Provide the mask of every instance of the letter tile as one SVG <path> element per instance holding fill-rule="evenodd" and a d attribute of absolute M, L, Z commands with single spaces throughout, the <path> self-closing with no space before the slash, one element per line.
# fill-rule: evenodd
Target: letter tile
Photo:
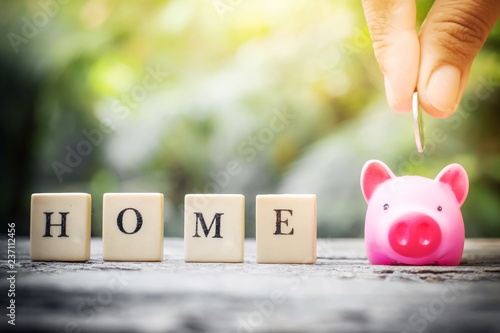
<path fill-rule="evenodd" d="M 30 256 L 32 261 L 61 261 L 76 262 L 89 261 L 90 255 L 91 195 L 84 193 L 38 193 L 31 196 L 30 243 Z"/>
<path fill-rule="evenodd" d="M 316 195 L 302 194 L 304 195 L 258 195 L 256 198 L 256 231 L 257 263 L 268 263 L 311 264 L 316 262 L 316 240 L 317 236 Z"/>
<path fill-rule="evenodd" d="M 105 193 L 103 199 L 103 230 L 102 234 L 103 250 L 103 260 L 108 261 L 163 261 L 164 221 L 164 196 L 160 193 Z"/>
<path fill-rule="evenodd" d="M 243 262 L 244 250 L 244 196 L 237 194 L 187 194 L 185 198 L 184 234 L 185 262 Z"/>

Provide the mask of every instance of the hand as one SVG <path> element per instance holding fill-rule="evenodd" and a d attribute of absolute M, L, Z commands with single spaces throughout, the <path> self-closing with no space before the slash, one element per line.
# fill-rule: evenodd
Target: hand
<path fill-rule="evenodd" d="M 416 32 L 416 9 L 415 0 L 362 0 L 363 7 L 375 50 L 375 55 L 385 79 L 386 96 L 391 109 L 397 112 L 406 112 L 411 110 L 412 93 L 417 90 L 419 94 L 419 101 L 426 112 L 435 117 L 441 118 L 448 117 L 456 111 L 466 85 L 472 63 L 500 15 L 500 0 L 436 0 L 423 23 L 419 36 Z"/>

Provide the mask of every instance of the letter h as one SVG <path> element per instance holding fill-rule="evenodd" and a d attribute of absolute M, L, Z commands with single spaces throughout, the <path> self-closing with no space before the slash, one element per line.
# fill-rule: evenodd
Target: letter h
<path fill-rule="evenodd" d="M 61 228 L 61 232 L 59 236 L 57 237 L 69 237 L 66 233 L 66 216 L 70 213 L 68 212 L 58 212 L 61 216 L 61 223 L 59 224 L 52 224 L 51 221 L 51 217 L 53 213 L 54 212 L 44 212 L 46 218 L 45 233 L 42 237 L 53 237 L 50 232 L 50 228 L 53 226 L 60 226 Z"/>

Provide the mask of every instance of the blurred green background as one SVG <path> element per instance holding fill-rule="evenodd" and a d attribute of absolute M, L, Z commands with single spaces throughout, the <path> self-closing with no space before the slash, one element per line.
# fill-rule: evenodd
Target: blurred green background
<path fill-rule="evenodd" d="M 366 206 L 359 188 L 360 171 L 366 160 L 375 158 L 385 161 L 397 175 L 417 174 L 433 178 L 448 163 L 459 162 L 467 169 L 470 179 L 470 194 L 463 207 L 467 236 L 500 237 L 500 29 L 498 23 L 473 66 L 468 87 L 458 112 L 446 121 L 426 118 L 427 150 L 422 154 L 416 153 L 411 114 L 394 114 L 388 109 L 383 90 L 383 79 L 376 63 L 360 2 L 325 0 L 250 1 L 242 0 L 173 1 L 63 0 L 11 1 L 0 2 L 1 41 L 0 45 L 1 119 L 1 188 L 0 215 L 4 223 L 16 221 L 18 234 L 28 234 L 31 192 L 87 192 L 93 195 L 92 235 L 100 235 L 103 192 L 160 192 L 165 194 L 165 231 L 167 236 L 181 236 L 183 227 L 183 198 L 186 193 L 243 193 L 246 197 L 246 237 L 254 237 L 254 195 L 269 193 L 316 193 L 318 197 L 318 233 L 320 237 L 362 237 Z M 433 1 L 418 1 L 419 25 Z"/>

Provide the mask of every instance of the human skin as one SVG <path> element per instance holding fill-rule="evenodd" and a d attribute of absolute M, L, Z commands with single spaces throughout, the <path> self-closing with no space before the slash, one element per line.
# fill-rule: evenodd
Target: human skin
<path fill-rule="evenodd" d="M 412 107 L 412 94 L 418 90 L 420 104 L 427 113 L 437 118 L 446 118 L 456 111 L 467 83 L 472 63 L 500 15 L 500 0 L 436 0 L 428 14 L 418 34 L 416 30 L 416 7 L 415 0 L 361 0 L 373 43 L 376 58 L 384 77 L 386 96 L 391 109 L 396 112 L 409 112 Z"/>

